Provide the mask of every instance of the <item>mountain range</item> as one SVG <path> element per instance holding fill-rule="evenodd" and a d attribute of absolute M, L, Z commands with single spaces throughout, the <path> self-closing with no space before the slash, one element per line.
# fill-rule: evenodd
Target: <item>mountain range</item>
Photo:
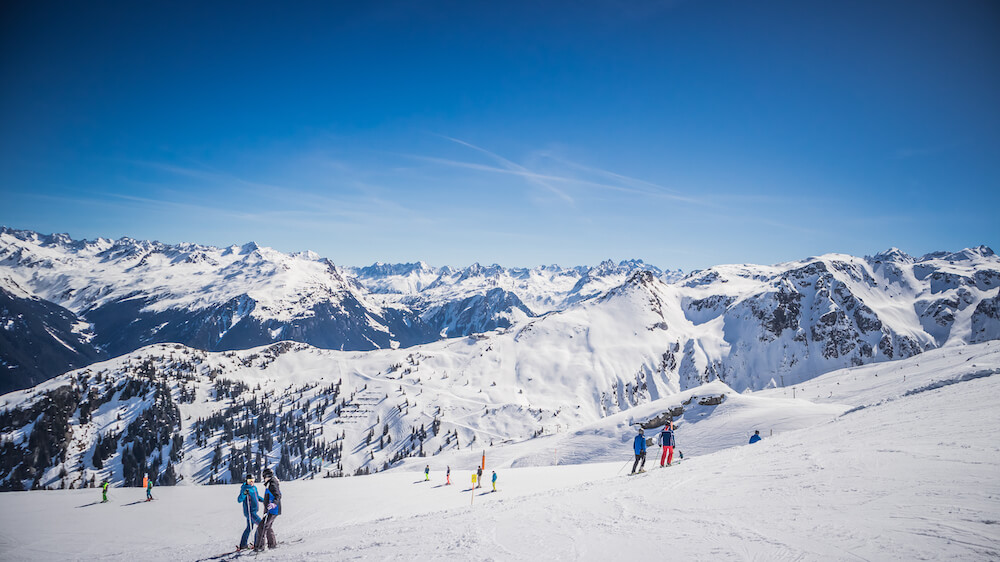
<path fill-rule="evenodd" d="M 375 265 L 365 268 L 339 267 L 311 252 L 286 254 L 251 243 L 223 248 L 188 243 L 173 245 L 130 239 L 75 240 L 64 234 L 49 235 L 0 227 L 0 340 L 0 392 L 24 388 L 99 359 L 118 356 L 154 343 L 175 342 L 210 351 L 244 349 L 284 340 L 299 341 L 325 349 L 368 350 L 409 346 L 503 327 L 597 293 L 621 282 L 633 271 L 650 270 L 667 278 L 678 273 L 666 273 L 637 261 L 564 269 L 557 266 L 522 269 L 474 265 L 463 269 L 433 268 L 425 264 Z"/>
<path fill-rule="evenodd" d="M 1000 339 L 1000 259 L 986 246 L 913 258 L 896 249 L 863 258 L 835 253 L 772 266 L 724 265 L 680 276 L 633 262 L 569 269 L 552 266 L 530 269 L 473 266 L 462 271 L 417 264 L 342 269 L 313 254 L 288 255 L 252 245 L 224 249 L 126 241 L 81 242 L 8 230 L 0 233 L 0 273 L 13 303 L 45 307 L 40 328 L 17 324 L 36 317 L 7 306 L 2 322 L 6 332 L 31 336 L 40 329 L 69 351 L 76 342 L 115 357 L 64 374 L 33 388 L 1 397 L 0 444 L 4 447 L 0 481 L 5 488 L 53 486 L 62 471 L 76 475 L 76 486 L 99 473 L 127 483 L 150 468 L 169 484 L 179 479 L 200 483 L 228 482 L 250 465 L 277 464 L 286 478 L 385 470 L 411 458 L 488 444 L 506 444 L 573 429 L 648 404 L 720 383 L 735 392 L 809 385 L 809 380 L 833 370 L 908 358 L 929 350 Z M 271 338 L 255 349 L 209 351 L 205 341 L 239 347 L 233 332 Z M 162 334 L 199 334 L 208 340 L 153 343 Z M 657 415 L 660 420 L 681 414 L 687 406 L 680 401 Z M 700 397 L 698 405 L 725 399 L 721 395 Z M 101 318 L 115 311 L 123 314 L 114 323 Z M 342 344 L 319 346 L 312 337 Z M 398 318 L 406 331 L 386 319 Z"/>

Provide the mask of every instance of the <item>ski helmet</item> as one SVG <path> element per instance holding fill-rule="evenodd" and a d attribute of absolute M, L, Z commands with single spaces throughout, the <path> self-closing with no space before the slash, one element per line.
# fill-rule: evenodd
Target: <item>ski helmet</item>
<path fill-rule="evenodd" d="M 270 468 L 266 468 L 267 469 L 264 469 L 262 475 L 266 478 L 273 476 L 273 472 Z"/>

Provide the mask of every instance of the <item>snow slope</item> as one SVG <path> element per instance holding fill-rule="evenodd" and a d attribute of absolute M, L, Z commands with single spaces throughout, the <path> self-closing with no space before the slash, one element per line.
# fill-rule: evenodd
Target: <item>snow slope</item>
<path fill-rule="evenodd" d="M 690 452 L 679 465 L 632 477 L 620 475 L 630 456 L 630 435 L 620 436 L 617 462 L 589 462 L 606 454 L 601 450 L 586 458 L 592 443 L 575 434 L 548 437 L 579 457 L 580 465 L 518 466 L 514 455 L 500 463 L 487 451 L 487 472 L 498 470 L 500 493 L 470 489 L 469 474 L 478 455 L 452 457 L 453 486 L 443 486 L 444 457 L 431 459 L 432 482 L 425 483 L 419 470 L 395 470 L 373 476 L 283 482 L 284 511 L 274 526 L 282 546 L 259 559 L 496 560 L 610 560 L 625 556 L 736 560 L 894 560 L 939 559 L 986 560 L 1000 557 L 1000 445 L 1000 343 L 992 342 L 973 346 L 947 348 L 896 363 L 841 370 L 813 380 L 792 400 L 789 388 L 730 396 L 711 411 L 692 408 L 684 413 L 677 444 Z M 114 503 L 100 505 L 97 489 L 1 494 L 0 558 L 23 560 L 82 559 L 200 560 L 229 551 L 244 527 L 234 485 L 153 489 L 158 501 L 144 504 L 140 488 L 113 488 Z M 801 421 L 770 434 L 789 419 L 788 410 L 816 414 L 811 421 Z M 752 446 L 741 444 L 752 427 L 765 428 L 765 440 Z M 609 431 L 631 421 L 610 417 L 590 430 Z M 861 375 L 865 369 L 880 369 L 876 378 Z"/>

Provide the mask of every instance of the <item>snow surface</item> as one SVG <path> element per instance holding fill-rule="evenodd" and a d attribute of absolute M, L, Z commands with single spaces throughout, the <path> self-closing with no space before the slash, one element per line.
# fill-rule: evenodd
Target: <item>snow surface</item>
<path fill-rule="evenodd" d="M 470 489 L 470 475 L 482 452 L 473 450 L 452 451 L 430 459 L 409 459 L 404 467 L 372 476 L 283 482 L 283 514 L 274 523 L 280 549 L 259 556 L 264 560 L 366 559 L 377 560 L 608 560 L 635 557 L 738 560 L 901 560 L 934 559 L 987 560 L 1000 558 L 1000 341 L 941 349 L 906 360 L 835 371 L 807 382 L 804 389 L 781 388 L 728 396 L 717 406 L 690 407 L 679 421 L 678 447 L 686 456 L 678 465 L 661 470 L 652 450 L 645 475 L 625 476 L 631 462 L 629 423 L 693 395 L 713 396 L 721 387 L 695 389 L 607 417 L 585 427 L 487 451 L 487 473 L 497 470 L 499 493 Z M 0 493 L 0 558 L 13 560 L 96 559 L 133 560 L 200 560 L 232 550 L 244 526 L 235 485 L 154 488 L 155 502 L 145 503 L 140 488 L 112 489 L 113 502 L 101 505 L 99 489 Z M 761 444 L 745 445 L 747 434 L 757 427 L 765 437 Z M 451 465 L 453 486 L 443 486 L 445 465 Z M 431 464 L 432 482 L 423 482 L 423 463 Z"/>

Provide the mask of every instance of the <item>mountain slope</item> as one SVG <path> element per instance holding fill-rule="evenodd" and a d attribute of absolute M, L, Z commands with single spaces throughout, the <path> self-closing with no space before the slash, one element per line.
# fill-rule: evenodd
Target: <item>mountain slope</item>
<path fill-rule="evenodd" d="M 773 395 L 788 388 L 729 398 L 712 412 L 698 412 L 678 430 L 679 446 L 686 452 L 698 442 L 723 442 L 737 434 L 740 444 L 686 457 L 679 465 L 633 477 L 620 475 L 630 460 L 630 436 L 614 432 L 618 420 L 574 434 L 539 438 L 577 455 L 586 464 L 553 466 L 553 447 L 548 447 L 545 466 L 526 466 L 511 460 L 494 460 L 503 448 L 488 449 L 486 474 L 497 471 L 499 493 L 470 489 L 470 471 L 479 461 L 480 449 L 429 460 L 432 482 L 423 482 L 423 460 L 413 459 L 419 470 L 392 471 L 364 478 L 308 480 L 282 483 L 283 513 L 275 526 L 280 557 L 290 560 L 358 558 L 385 559 L 610 559 L 626 550 L 642 557 L 662 556 L 665 548 L 674 556 L 728 560 L 792 558 L 906 560 L 927 558 L 994 559 L 1000 552 L 995 526 L 999 519 L 996 442 L 1000 416 L 1000 361 L 997 343 L 933 350 L 919 358 L 840 371 L 816 379 L 816 386 L 840 392 L 832 397 L 850 411 L 770 436 L 752 446 L 745 445 L 746 430 L 779 426 L 787 409 L 780 401 L 810 404 L 805 399 Z M 154 488 L 155 502 L 145 503 L 142 489 L 112 487 L 110 504 L 100 505 L 98 489 L 0 494 L 0 509 L 15 514 L 0 531 L 0 541 L 9 557 L 26 560 L 77 558 L 198 560 L 228 552 L 244 525 L 236 498 L 238 486 Z M 620 453 L 617 462 L 593 463 L 586 455 L 593 442 L 582 438 L 604 430 Z M 443 485 L 443 470 L 450 463 L 453 486 Z M 660 536 L 669 531 L 670 541 L 641 539 Z M 879 377 L 860 376 L 875 369 Z"/>
<path fill-rule="evenodd" d="M 47 301 L 31 297 L 24 293 L 17 294 L 0 287 L 0 368 L 6 370 L 6 376 L 0 384 L 0 392 L 33 386 L 47 379 L 44 373 L 64 372 L 104 358 L 104 354 L 92 344 L 93 334 L 89 325 L 81 320 L 72 312 Z"/>

